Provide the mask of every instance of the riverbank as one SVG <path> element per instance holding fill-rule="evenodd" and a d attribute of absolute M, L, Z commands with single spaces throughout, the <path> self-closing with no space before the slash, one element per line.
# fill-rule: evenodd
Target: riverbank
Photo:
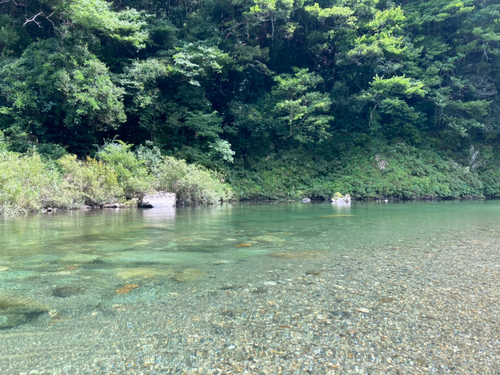
<path fill-rule="evenodd" d="M 102 207 L 107 204 L 122 205 L 149 192 L 166 191 L 176 193 L 178 205 L 207 205 L 234 200 L 301 200 L 305 198 L 329 201 L 335 193 L 349 194 L 355 200 L 430 200 L 499 198 L 500 194 L 500 172 L 495 169 L 477 169 L 464 166 L 431 150 L 418 149 L 404 144 L 382 147 L 378 151 L 354 150 L 341 160 L 319 159 L 305 153 L 282 153 L 278 159 L 256 158 L 247 160 L 251 164 L 245 165 L 241 159 L 233 166 L 217 171 L 170 157 L 161 156 L 159 148 L 140 146 L 133 152 L 132 146 L 120 142 L 106 143 L 96 154 L 96 158 L 78 159 L 73 155 L 66 155 L 54 160 L 45 158 L 36 153 L 24 154 L 4 151 L 0 153 L 0 215 L 9 216 L 58 209 L 77 209 L 83 207 Z"/>
<path fill-rule="evenodd" d="M 156 373 L 219 374 L 240 373 L 298 374 L 303 373 L 331 374 L 376 373 L 423 373 L 438 372 L 494 374 L 500 371 L 500 334 L 497 322 L 499 317 L 500 263 L 499 231 L 497 225 L 476 227 L 472 226 L 461 233 L 450 230 L 427 236 L 409 236 L 402 242 L 394 240 L 373 248 L 362 247 L 331 253 L 317 251 L 277 252 L 251 261 L 259 263 L 258 267 L 248 267 L 246 263 L 220 265 L 216 277 L 205 276 L 201 280 L 174 284 L 154 302 L 137 304 L 89 305 L 80 315 L 70 318 L 70 312 L 46 314 L 32 323 L 0 332 L 0 372 L 5 374 L 44 373 Z M 130 293 L 148 293 L 143 287 Z"/>
<path fill-rule="evenodd" d="M 441 155 L 432 150 L 413 147 L 402 143 L 401 144 L 381 146 L 374 150 L 370 149 L 353 148 L 345 153 L 339 159 L 323 157 L 302 151 L 282 152 L 279 157 L 255 159 L 245 164 L 235 165 L 228 178 L 237 197 L 241 199 L 301 199 L 305 197 L 322 200 L 329 200 L 336 192 L 347 193 L 354 199 L 360 200 L 395 199 L 399 200 L 432 199 L 491 198 L 500 197 L 500 173 L 496 167 L 487 168 L 460 164 L 450 157 Z"/>
<path fill-rule="evenodd" d="M 176 194 L 178 205 L 214 204 L 233 199 L 231 187 L 221 181 L 217 173 L 195 164 L 188 164 L 183 160 L 161 155 L 158 149 L 138 148 L 136 153 L 131 151 L 131 146 L 121 142 L 107 143 L 97 154 L 95 159 L 89 157 L 85 160 L 78 160 L 75 155 L 67 154 L 55 160 L 48 159 L 37 153 L 23 154 L 5 151 L 0 152 L 0 216 L 12 216 L 57 209 L 67 210 L 92 207 L 103 207 L 108 204 L 117 205 L 134 205 L 133 200 L 155 191 L 168 191 Z"/>

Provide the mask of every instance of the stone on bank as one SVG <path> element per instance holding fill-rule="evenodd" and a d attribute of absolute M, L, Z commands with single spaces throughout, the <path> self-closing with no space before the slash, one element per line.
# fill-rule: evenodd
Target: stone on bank
<path fill-rule="evenodd" d="M 139 206 L 141 208 L 170 208 L 176 206 L 176 194 L 174 193 L 160 191 L 152 194 L 145 194 L 141 201 L 140 199 Z"/>

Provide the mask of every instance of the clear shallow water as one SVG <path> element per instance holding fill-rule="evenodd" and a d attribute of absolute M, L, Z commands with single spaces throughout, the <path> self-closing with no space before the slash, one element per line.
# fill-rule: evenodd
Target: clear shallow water
<path fill-rule="evenodd" d="M 410 250 L 417 242 L 436 241 L 445 232 L 447 242 L 453 233 L 464 233 L 471 229 L 495 230 L 500 216 L 500 201 L 471 201 L 467 202 L 422 202 L 398 204 L 370 203 L 354 203 L 349 207 L 337 207 L 328 203 L 318 204 L 293 203 L 224 205 L 219 207 L 163 210 L 102 210 L 38 215 L 32 217 L 7 220 L 0 223 L 0 294 L 18 298 L 27 298 L 44 303 L 51 309 L 65 312 L 65 316 L 75 316 L 98 305 L 133 304 L 155 300 L 172 291 L 188 292 L 194 286 L 218 289 L 229 282 L 238 283 L 238 279 L 248 272 L 255 274 L 266 271 L 269 262 L 300 262 L 300 258 L 314 257 L 323 252 L 343 252 L 360 251 L 365 253 L 390 247 Z M 134 285 L 128 290 L 120 289 L 128 285 Z"/>

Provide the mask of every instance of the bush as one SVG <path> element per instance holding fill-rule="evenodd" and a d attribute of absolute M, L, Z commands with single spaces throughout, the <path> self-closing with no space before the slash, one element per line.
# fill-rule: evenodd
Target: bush
<path fill-rule="evenodd" d="M 8 145 L 8 144 L 5 139 L 4 135 L 2 131 L 0 131 L 0 152 L 4 152 L 7 151 Z"/>
<path fill-rule="evenodd" d="M 66 155 L 54 162 L 49 158 L 44 159 L 36 152 L 24 154 L 7 151 L 7 145 L 0 131 L 0 215 L 7 216 L 35 212 L 47 207 L 69 209 L 80 207 L 84 205 L 101 206 L 106 203 L 120 202 L 126 198 L 130 199 L 149 190 L 165 190 L 177 193 L 178 203 L 187 205 L 200 204 L 212 204 L 231 199 L 233 195 L 231 188 L 220 181 L 220 176 L 200 166 L 187 164 L 184 160 L 178 160 L 172 157 L 163 158 L 157 148 L 141 148 L 137 156 L 130 151 L 131 146 L 121 142 L 106 144 L 98 153 L 99 160 L 88 158 L 84 161 L 78 161 L 75 155 Z"/>
<path fill-rule="evenodd" d="M 165 157 L 159 166 L 156 176 L 157 181 L 156 186 L 158 190 L 163 190 L 176 193 L 177 197 L 177 201 L 181 204 L 191 205 L 200 204 L 214 204 L 232 199 L 233 195 L 231 188 L 221 182 L 215 173 L 197 165 L 188 164 L 183 160 L 179 160 L 172 157 Z"/>
<path fill-rule="evenodd" d="M 299 153 L 282 153 L 281 158 L 274 160 L 262 159 L 252 164 L 232 171 L 231 181 L 240 199 L 291 198 L 309 197 L 329 200 L 335 192 L 349 193 L 352 197 L 360 199 L 395 198 L 407 199 L 426 198 L 439 198 L 450 199 L 464 197 L 498 196 L 500 192 L 499 182 L 500 173 L 484 173 L 483 177 L 450 159 L 443 158 L 434 151 L 418 149 L 403 143 L 395 145 L 379 145 L 377 152 L 355 149 L 338 160 L 328 160 Z"/>
<path fill-rule="evenodd" d="M 500 198 L 500 172 L 496 167 L 495 170 L 491 170 L 480 171 L 479 175 L 484 186 L 483 191 L 484 195 L 490 198 Z"/>
<path fill-rule="evenodd" d="M 67 155 L 57 161 L 64 174 L 64 178 L 67 182 L 67 187 L 74 199 L 74 205 L 80 205 L 84 204 L 92 206 L 98 206 L 115 201 L 119 201 L 123 195 L 123 191 L 118 183 L 117 175 L 111 166 L 104 163 L 88 157 L 85 162 L 77 160 L 75 155 Z"/>
<path fill-rule="evenodd" d="M 382 149 L 374 155 L 363 155 L 351 160 L 342 170 L 330 176 L 329 181 L 319 185 L 328 194 L 332 194 L 336 191 L 345 191 L 357 198 L 365 199 L 390 197 L 405 199 L 428 198 L 439 198 L 450 199 L 464 197 L 483 197 L 483 185 L 477 173 L 449 159 L 444 159 L 434 152 L 429 150 L 420 150 L 403 144 Z"/>
<path fill-rule="evenodd" d="M 126 198 L 131 199 L 146 192 L 151 185 L 152 181 L 145 166 L 145 162 L 138 159 L 134 153 L 130 150 L 132 146 L 120 141 L 115 142 L 106 143 L 97 154 L 98 159 L 107 163 L 113 169 L 116 174 L 117 180 Z"/>
<path fill-rule="evenodd" d="M 247 166 L 243 167 L 241 160 L 237 161 L 238 168 L 233 170 L 230 177 L 230 181 L 234 187 L 235 192 L 240 199 L 251 199 L 304 198 L 307 190 L 310 186 L 312 180 L 321 173 L 324 168 L 322 161 L 315 161 L 309 156 L 291 152 L 286 154 L 284 151 L 279 159 L 269 158 L 264 158 Z"/>
<path fill-rule="evenodd" d="M 44 207 L 67 207 L 72 205 L 73 201 L 73 197 L 64 189 L 63 182 L 60 173 L 56 170 L 48 168 L 43 162 L 38 154 L 24 155 L 11 152 L 0 152 L 0 215 L 9 216 L 19 214 L 24 214 L 37 211 Z"/>
<path fill-rule="evenodd" d="M 159 148 L 151 141 L 146 141 L 144 145 L 140 145 L 136 148 L 135 153 L 137 155 L 137 159 L 141 161 L 149 172 L 155 175 L 159 172 L 160 165 L 163 163 L 163 157 Z"/>

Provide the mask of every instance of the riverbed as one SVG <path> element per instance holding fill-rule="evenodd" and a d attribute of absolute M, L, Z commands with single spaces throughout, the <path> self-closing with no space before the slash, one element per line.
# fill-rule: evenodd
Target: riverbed
<path fill-rule="evenodd" d="M 0 374 L 35 373 L 181 373 L 204 374 L 252 373 L 275 374 L 322 373 L 367 374 L 390 373 L 496 373 L 500 372 L 499 292 L 500 276 L 499 225 L 500 201 L 472 201 L 468 202 L 354 203 L 349 207 L 337 207 L 327 203 L 313 204 L 293 203 L 223 205 L 218 207 L 163 210 L 110 210 L 48 214 L 0 222 L 0 297 L 37 303 L 47 311 L 22 324 L 0 331 Z"/>

